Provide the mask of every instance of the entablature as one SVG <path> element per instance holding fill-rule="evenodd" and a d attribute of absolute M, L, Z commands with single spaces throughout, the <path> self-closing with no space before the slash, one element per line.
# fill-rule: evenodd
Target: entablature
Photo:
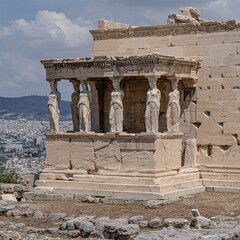
<path fill-rule="evenodd" d="M 117 76 L 126 77 L 156 75 L 163 77 L 178 77 L 192 81 L 192 85 L 196 84 L 197 76 L 197 72 L 200 67 L 201 59 L 183 58 L 171 56 L 161 55 L 157 53 L 139 56 L 115 57 L 108 57 L 104 56 L 89 58 L 60 59 L 43 60 L 41 61 L 46 70 L 46 80 L 57 79 L 70 79 L 97 78 L 109 78 Z"/>

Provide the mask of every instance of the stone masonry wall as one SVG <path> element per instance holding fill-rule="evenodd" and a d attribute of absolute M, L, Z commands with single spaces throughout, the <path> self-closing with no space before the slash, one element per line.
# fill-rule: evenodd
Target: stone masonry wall
<path fill-rule="evenodd" d="M 197 138 L 197 143 L 198 155 L 197 160 L 198 166 L 229 168 L 239 168 L 240 142 L 240 43 L 240 31 L 232 31 L 226 30 L 226 32 L 197 33 L 191 32 L 185 35 L 153 36 L 134 37 L 117 39 L 95 40 L 93 43 L 93 55 L 96 56 L 104 55 L 109 56 L 120 56 L 149 54 L 155 52 L 162 54 L 186 57 L 193 57 L 202 58 L 201 68 L 198 73 L 198 82 L 196 90 L 187 96 L 188 99 L 181 117 L 181 129 L 186 134 L 187 138 Z"/>

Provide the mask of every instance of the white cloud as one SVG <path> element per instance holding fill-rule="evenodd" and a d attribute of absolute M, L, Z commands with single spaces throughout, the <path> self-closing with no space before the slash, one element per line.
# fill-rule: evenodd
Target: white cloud
<path fill-rule="evenodd" d="M 0 92 L 0 96 L 14 96 L 29 95 L 34 92 L 40 94 L 40 95 L 49 92 L 48 84 L 46 90 L 45 75 L 45 71 L 40 61 L 41 59 L 52 58 L 82 57 L 85 55 L 91 55 L 92 38 L 88 30 L 93 28 L 90 21 L 79 17 L 74 21 L 68 18 L 65 14 L 44 10 L 38 12 L 32 21 L 28 21 L 22 18 L 11 21 L 8 26 L 0 26 L 0 43 L 1 47 L 0 52 L 0 79 L 1 85 Z M 63 92 L 62 94 L 64 99 L 65 92 Z M 69 89 L 67 94 L 69 96 Z"/>
<path fill-rule="evenodd" d="M 29 22 L 23 19 L 19 19 L 11 22 L 11 25 L 7 27 L 3 27 L 0 33 L 0 37 L 7 37 L 14 36 L 18 35 L 21 39 L 25 39 L 29 46 L 34 47 L 45 47 L 54 46 L 54 48 L 60 47 L 71 48 L 83 46 L 87 45 L 91 39 L 91 35 L 89 33 L 89 29 L 91 29 L 91 23 L 79 18 L 74 22 L 70 19 L 66 17 L 64 13 L 51 12 L 44 10 L 37 13 L 34 20 Z"/>

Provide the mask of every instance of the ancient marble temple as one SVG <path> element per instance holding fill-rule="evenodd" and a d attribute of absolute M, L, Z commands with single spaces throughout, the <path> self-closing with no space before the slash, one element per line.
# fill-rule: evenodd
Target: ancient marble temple
<path fill-rule="evenodd" d="M 51 131 L 46 133 L 47 141 L 47 166 L 37 182 L 37 189 L 49 191 L 54 194 L 76 194 L 133 199 L 162 199 L 200 192 L 206 189 L 225 191 L 236 191 L 240 185 L 239 159 L 235 155 L 240 152 L 239 142 L 240 116 L 239 112 L 240 62 L 239 21 L 211 22 L 200 18 L 200 12 L 193 8 L 182 8 L 182 15 L 174 14 L 169 16 L 167 26 L 134 27 L 124 24 L 99 20 L 98 29 L 90 31 L 93 37 L 93 58 L 60 59 L 42 60 L 51 89 L 48 106 Z M 71 132 L 60 132 L 58 125 L 60 112 L 59 103 L 61 96 L 57 86 L 67 80 L 73 87 L 71 107 L 73 127 Z M 89 128 L 90 116 L 92 126 Z"/>

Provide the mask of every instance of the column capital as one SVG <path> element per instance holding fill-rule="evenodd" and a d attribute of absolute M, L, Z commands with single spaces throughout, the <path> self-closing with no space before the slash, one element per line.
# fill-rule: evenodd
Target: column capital
<path fill-rule="evenodd" d="M 153 82 L 157 82 L 157 81 L 160 77 L 160 75 L 158 74 L 154 74 L 150 75 L 145 75 L 145 79 L 146 77 L 150 83 L 150 81 Z"/>
<path fill-rule="evenodd" d="M 166 78 L 172 82 L 176 82 L 177 83 L 181 80 L 183 79 L 181 77 L 177 77 L 171 76 L 173 77 L 168 77 Z"/>
<path fill-rule="evenodd" d="M 112 76 L 114 77 L 109 77 L 109 79 L 113 82 L 119 82 L 120 83 L 123 78 L 122 76 Z"/>

